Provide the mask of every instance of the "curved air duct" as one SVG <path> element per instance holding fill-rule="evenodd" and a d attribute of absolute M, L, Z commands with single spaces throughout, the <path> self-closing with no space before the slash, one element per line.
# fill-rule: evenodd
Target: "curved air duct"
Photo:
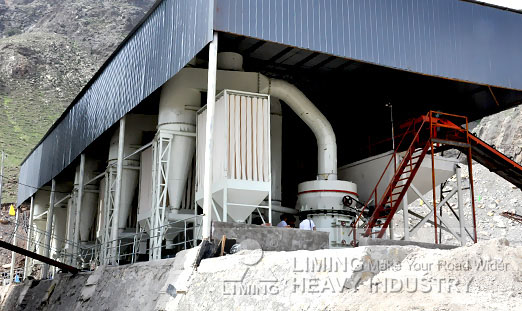
<path fill-rule="evenodd" d="M 327 180 L 337 180 L 337 150 L 335 134 L 331 125 L 327 119 L 303 93 L 295 86 L 285 81 L 276 79 L 269 79 L 268 88 L 261 91 L 284 101 L 307 125 L 308 125 L 314 134 L 317 140 L 318 150 L 318 179 Z"/>

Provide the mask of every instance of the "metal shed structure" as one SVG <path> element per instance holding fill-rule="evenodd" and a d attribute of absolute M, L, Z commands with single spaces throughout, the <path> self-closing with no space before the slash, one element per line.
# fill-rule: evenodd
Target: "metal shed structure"
<path fill-rule="evenodd" d="M 337 179 L 338 167 L 395 150 L 394 157 L 406 149 L 413 160 L 416 147 L 398 150 L 390 136 L 390 112 L 398 123 L 429 114 L 430 125 L 450 126 L 460 133 L 462 124 L 441 119 L 436 111 L 465 116 L 465 150 L 471 149 L 467 123 L 487 115 L 522 103 L 522 78 L 515 69 L 522 68 L 522 47 L 517 30 L 522 28 L 521 13 L 462 0 L 257 0 L 160 0 L 119 46 L 22 163 L 19 180 L 18 205 L 30 199 L 38 237 L 46 241 L 40 247 L 30 240 L 27 246 L 46 256 L 62 257 L 67 264 L 80 267 L 91 261 L 103 263 L 135 262 L 147 254 L 153 260 L 210 236 L 210 219 L 244 221 L 272 222 L 272 202 L 276 202 L 279 213 L 309 214 L 320 211 L 329 227 L 335 213 L 335 228 L 345 227 L 359 212 L 354 201 L 367 207 L 371 202 L 359 203 L 356 183 Z M 496 165 L 506 180 L 517 180 L 522 168 L 487 144 L 477 140 L 481 163 Z M 213 134 L 222 135 L 218 149 L 226 160 L 215 165 L 228 186 L 219 185 L 219 199 L 214 198 L 212 160 L 209 155 Z M 216 93 L 226 94 L 221 97 L 221 124 L 213 125 Z M 432 138 L 440 131 L 431 129 L 423 155 L 436 153 Z M 394 173 L 395 189 L 403 187 L 405 164 Z M 346 236 L 339 235 L 334 245 L 346 247 Z M 120 249 L 132 249 L 132 254 L 119 255 Z M 196 226 L 207 230 L 197 237 Z M 379 211 L 385 212 L 386 196 Z M 460 241 L 466 242 L 462 227 Z M 394 214 L 386 214 L 388 224 Z M 394 202 L 394 212 L 401 200 Z"/>
<path fill-rule="evenodd" d="M 522 90 L 522 78 L 514 68 L 522 68 L 522 59 L 518 56 L 522 49 L 517 30 L 522 27 L 522 18 L 519 13 L 460 0 L 382 1 L 321 0 L 259 1 L 237 0 L 166 0 L 158 2 L 144 19 L 117 49 L 23 162 L 19 180 L 18 205 L 23 202 L 75 160 L 83 150 L 126 113 L 136 106 L 171 77 L 211 41 L 212 32 L 216 31 L 240 36 L 234 41 L 241 51 L 255 59 L 277 66 L 293 66 L 331 70 L 341 70 L 367 63 L 435 77 L 439 77 L 502 89 L 495 100 L 497 106 L 480 102 L 476 118 L 515 104 L 521 96 L 505 90 Z"/>

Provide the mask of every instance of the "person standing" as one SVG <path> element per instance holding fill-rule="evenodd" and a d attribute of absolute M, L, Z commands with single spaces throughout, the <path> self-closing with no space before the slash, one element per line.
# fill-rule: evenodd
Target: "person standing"
<path fill-rule="evenodd" d="M 288 218 L 287 214 L 283 214 L 280 216 L 280 220 L 281 220 L 277 225 L 277 227 L 289 227 L 287 223 Z"/>
<path fill-rule="evenodd" d="M 300 223 L 299 228 L 305 230 L 314 230 L 315 232 L 316 228 L 315 223 L 310 219 L 304 216 L 301 217 L 302 221 Z"/>

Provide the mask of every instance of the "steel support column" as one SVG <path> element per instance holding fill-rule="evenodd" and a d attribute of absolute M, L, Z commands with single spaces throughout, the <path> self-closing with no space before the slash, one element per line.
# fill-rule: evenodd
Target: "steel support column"
<path fill-rule="evenodd" d="M 79 265 L 80 241 L 80 225 L 81 219 L 80 219 L 84 188 L 84 182 L 85 160 L 85 154 L 82 153 L 80 157 L 80 168 L 78 182 L 77 196 L 76 201 L 74 229 L 74 248 L 73 255 L 75 259 L 72 264 L 77 266 Z"/>
<path fill-rule="evenodd" d="M 456 169 L 455 167 L 456 172 L 457 184 L 458 206 L 459 221 L 460 229 L 460 242 L 462 246 L 466 244 L 465 227 L 464 208 L 463 199 L 462 188 L 461 169 L 459 165 L 456 165 Z"/>
<path fill-rule="evenodd" d="M 126 117 L 124 115 L 120 120 L 119 130 L 118 153 L 117 165 L 116 180 L 116 187 L 115 191 L 114 204 L 111 235 L 112 244 L 111 253 L 111 262 L 114 266 L 118 264 L 118 248 L 119 226 L 119 213 L 121 197 L 121 190 L 122 180 L 123 164 L 124 148 L 125 126 Z"/>
<path fill-rule="evenodd" d="M 207 91 L 207 112 L 205 146 L 204 169 L 204 180 L 203 184 L 204 188 L 203 217 L 203 229 L 202 234 L 203 240 L 207 240 L 210 238 L 211 228 L 211 217 L 212 213 L 211 209 L 212 201 L 211 176 L 212 172 L 212 155 L 213 143 L 214 121 L 216 94 L 217 55 L 218 37 L 217 31 L 213 33 L 213 40 L 209 46 L 208 84 Z"/>
<path fill-rule="evenodd" d="M 44 257 L 50 257 L 51 240 L 52 230 L 52 226 L 54 213 L 56 182 L 53 177 L 51 184 L 50 202 L 47 214 L 47 218 L 45 238 L 44 251 Z M 47 279 L 49 270 L 49 264 L 44 264 L 43 268 L 42 277 L 43 279 Z"/>
<path fill-rule="evenodd" d="M 35 195 L 31 196 L 30 205 L 29 226 L 27 234 L 27 239 L 26 250 L 31 251 L 33 235 L 33 228 L 34 208 L 34 196 Z M 31 267 L 31 265 L 29 265 L 29 257 L 27 256 L 25 257 L 24 272 L 24 279 L 30 274 L 29 270 Z"/>

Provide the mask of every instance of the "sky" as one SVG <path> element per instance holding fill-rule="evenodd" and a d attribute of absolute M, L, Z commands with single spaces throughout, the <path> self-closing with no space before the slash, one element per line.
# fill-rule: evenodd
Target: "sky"
<path fill-rule="evenodd" d="M 510 8 L 520 10 L 522 10 L 522 0 L 480 0 L 480 1 L 493 4 Z"/>

